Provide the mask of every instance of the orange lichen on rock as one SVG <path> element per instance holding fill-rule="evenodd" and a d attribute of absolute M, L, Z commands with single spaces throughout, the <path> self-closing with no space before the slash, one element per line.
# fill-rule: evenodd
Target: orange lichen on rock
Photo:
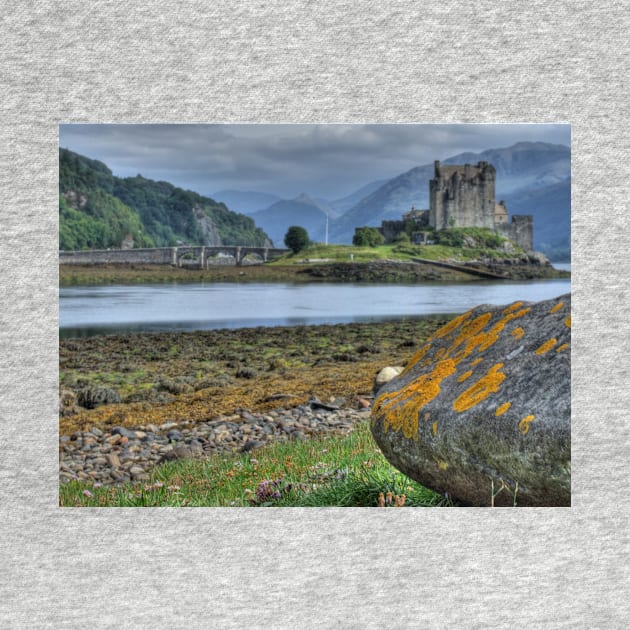
<path fill-rule="evenodd" d="M 433 337 L 443 338 L 458 328 L 464 321 L 470 317 L 472 311 L 469 311 L 455 318 L 434 333 Z"/>
<path fill-rule="evenodd" d="M 392 429 L 396 431 L 402 431 L 404 436 L 408 438 L 416 437 L 418 430 L 418 415 L 421 408 L 439 395 L 441 382 L 456 371 L 456 365 L 453 360 L 447 359 L 437 363 L 432 371 L 427 373 L 412 381 L 401 389 L 397 391 L 383 394 L 375 401 L 373 413 L 375 417 L 387 412 L 387 416 L 382 423 L 385 430 Z"/>
<path fill-rule="evenodd" d="M 437 435 L 438 429 L 438 422 L 436 421 L 435 420 L 432 424 L 432 433 L 434 437 Z"/>
<path fill-rule="evenodd" d="M 565 326 L 568 326 L 566 327 L 571 328 L 571 316 L 569 315 L 565 320 Z"/>
<path fill-rule="evenodd" d="M 487 313 L 477 318 L 469 324 L 464 326 L 461 333 L 449 349 L 446 356 L 450 356 L 457 350 L 453 357 L 458 363 L 467 357 L 477 348 L 479 353 L 485 351 L 497 341 L 506 324 L 513 320 L 524 316 L 532 309 L 524 308 L 517 312 L 511 312 L 506 315 L 500 320 L 487 332 L 482 332 L 482 330 L 489 321 L 491 317 L 491 313 Z M 463 346 L 460 350 L 458 346 Z"/>
<path fill-rule="evenodd" d="M 502 317 L 491 326 L 489 330 L 484 330 L 491 322 L 494 313 L 487 312 L 471 319 L 471 311 L 456 318 L 436 332 L 433 337 L 442 339 L 451 334 L 450 340 L 432 356 L 426 356 L 431 346 L 430 342 L 424 345 L 411 359 L 403 373 L 408 373 L 411 369 L 428 367 L 429 371 L 413 380 L 399 390 L 383 394 L 376 399 L 373 410 L 373 417 L 382 419 L 384 430 L 401 431 L 405 437 L 417 439 L 420 410 L 440 394 L 442 381 L 456 372 L 458 366 L 476 350 L 481 354 L 498 341 L 507 324 L 526 315 L 531 311 L 531 307 L 523 307 L 524 302 L 516 302 L 503 310 Z M 506 376 L 502 371 L 504 363 L 496 363 L 473 385 L 460 394 L 452 404 L 454 410 L 461 413 L 470 409 L 498 391 Z M 536 354 L 543 354 L 557 344 L 556 338 L 546 342 L 536 350 Z M 505 402 L 495 409 L 495 415 L 500 416 L 512 407 L 510 402 Z M 456 379 L 461 384 L 473 375 L 472 369 L 468 369 Z M 522 327 L 516 327 L 510 334 L 518 340 L 526 334 Z M 471 368 L 482 361 L 484 357 L 477 357 L 467 366 Z M 437 421 L 432 424 L 433 435 L 437 434 Z"/>
<path fill-rule="evenodd" d="M 486 350 L 498 340 L 500 334 L 504 327 L 507 322 L 505 319 L 496 323 L 487 334 L 485 339 L 479 344 L 478 348 L 478 352 L 482 352 Z"/>
<path fill-rule="evenodd" d="M 459 376 L 457 380 L 461 383 L 462 382 L 469 378 L 473 374 L 472 370 L 470 370 Z"/>
<path fill-rule="evenodd" d="M 560 302 L 550 309 L 549 313 L 552 314 L 556 312 L 562 308 L 564 304 L 563 302 Z"/>
<path fill-rule="evenodd" d="M 447 356 L 453 356 L 458 363 L 463 359 L 470 355 L 476 345 L 477 336 L 489 322 L 492 317 L 492 313 L 485 313 L 464 325 L 460 333 L 455 339 L 447 351 Z M 464 346 L 462 350 L 457 350 L 463 345 Z"/>
<path fill-rule="evenodd" d="M 557 338 L 551 338 L 536 349 L 535 352 L 536 355 L 542 355 L 546 353 L 554 347 L 557 343 Z"/>
<path fill-rule="evenodd" d="M 505 308 L 503 312 L 504 314 L 508 314 L 516 310 L 522 306 L 523 302 L 522 301 L 518 301 Z"/>
<path fill-rule="evenodd" d="M 495 414 L 497 417 L 505 413 L 511 406 L 511 402 L 505 402 L 496 409 Z"/>
<path fill-rule="evenodd" d="M 535 416 L 533 415 L 528 415 L 520 420 L 518 427 L 520 433 L 524 435 L 528 433 L 530 426 L 531 422 L 534 420 Z"/>
<path fill-rule="evenodd" d="M 569 348 L 570 343 L 565 343 L 561 345 L 556 349 L 556 352 L 561 352 Z"/>
<path fill-rule="evenodd" d="M 419 362 L 426 354 L 429 349 L 430 349 L 431 345 L 430 343 L 426 343 L 417 351 L 409 361 L 403 373 L 405 373 Z"/>
<path fill-rule="evenodd" d="M 504 364 L 502 363 L 497 363 L 476 383 L 457 397 L 453 403 L 453 409 L 461 413 L 477 405 L 491 394 L 497 392 L 501 384 L 505 380 L 506 375 L 500 371 Z"/>

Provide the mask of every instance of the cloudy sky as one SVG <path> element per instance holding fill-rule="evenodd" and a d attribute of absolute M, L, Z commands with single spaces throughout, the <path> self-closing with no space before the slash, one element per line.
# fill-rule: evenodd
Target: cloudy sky
<path fill-rule="evenodd" d="M 522 141 L 537 141 L 570 145 L 570 126 L 566 124 L 534 124 L 474 125 L 470 124 L 384 125 L 307 124 L 303 125 L 240 124 L 232 125 L 161 125 L 73 124 L 60 126 L 60 146 L 106 163 L 116 175 L 123 177 L 140 174 L 147 178 L 168 181 L 180 187 L 208 195 L 226 189 L 272 193 L 284 198 L 292 198 L 303 192 L 331 200 L 345 196 L 372 181 L 394 177 L 414 167 L 444 159 L 465 151 L 479 152 L 487 149 L 507 147 Z"/>

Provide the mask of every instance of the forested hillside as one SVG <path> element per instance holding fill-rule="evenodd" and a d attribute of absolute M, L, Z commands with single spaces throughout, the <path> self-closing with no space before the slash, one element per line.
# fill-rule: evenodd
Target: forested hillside
<path fill-rule="evenodd" d="M 261 246 L 269 244 L 268 236 L 247 216 L 230 211 L 225 205 L 191 191 L 178 188 L 167 182 L 158 182 L 138 176 L 129 178 L 117 178 L 105 164 L 64 149 L 59 150 L 59 246 L 61 250 L 117 248 L 131 235 L 135 247 L 172 246 L 181 243 L 213 245 L 238 245 Z"/>

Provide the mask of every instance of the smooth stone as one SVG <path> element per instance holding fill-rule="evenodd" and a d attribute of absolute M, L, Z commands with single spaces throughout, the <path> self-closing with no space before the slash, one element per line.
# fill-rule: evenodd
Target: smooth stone
<path fill-rule="evenodd" d="M 109 453 L 106 457 L 110 467 L 114 468 L 118 468 L 121 466 L 121 462 L 117 454 L 115 453 Z"/>
<path fill-rule="evenodd" d="M 380 370 L 376 377 L 375 377 L 373 390 L 376 392 L 387 383 L 397 376 L 403 372 L 404 368 L 400 366 L 389 366 Z"/>
<path fill-rule="evenodd" d="M 119 426 L 112 428 L 112 434 L 116 434 L 122 436 L 122 438 L 134 439 L 136 436 L 135 431 L 133 431 L 124 427 Z"/>

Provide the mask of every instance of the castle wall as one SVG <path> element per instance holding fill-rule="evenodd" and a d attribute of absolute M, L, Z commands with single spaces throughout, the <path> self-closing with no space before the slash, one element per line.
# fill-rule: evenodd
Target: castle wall
<path fill-rule="evenodd" d="M 381 227 L 377 228 L 381 233 L 384 237 L 386 243 L 392 243 L 399 234 L 404 231 L 405 227 L 405 222 L 401 220 L 390 220 L 388 221 L 382 221 Z"/>
<path fill-rule="evenodd" d="M 435 176 L 430 182 L 430 199 L 429 224 L 438 229 L 444 229 L 450 227 L 484 227 L 494 230 L 495 196 L 495 186 L 496 172 L 493 166 L 486 162 L 480 162 L 475 166 L 467 164 L 463 166 L 441 166 L 438 160 L 435 165 Z"/>
<path fill-rule="evenodd" d="M 520 247 L 526 251 L 533 251 L 533 215 L 513 215 L 511 223 L 502 223 L 495 226 L 496 232 L 514 242 Z"/>
<path fill-rule="evenodd" d="M 384 237 L 386 243 L 392 243 L 402 233 L 408 230 L 412 232 L 420 230 L 428 225 L 428 210 L 414 210 L 403 215 L 403 220 L 388 220 L 382 221 L 381 226 L 376 228 Z"/>

